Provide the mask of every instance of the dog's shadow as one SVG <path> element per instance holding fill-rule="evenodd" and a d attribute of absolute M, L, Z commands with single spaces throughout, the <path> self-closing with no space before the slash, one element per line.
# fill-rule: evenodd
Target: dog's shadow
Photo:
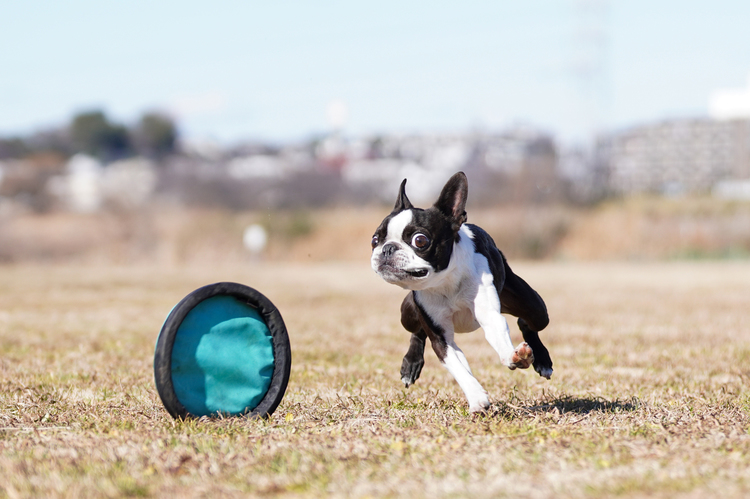
<path fill-rule="evenodd" d="M 505 419 L 509 420 L 531 415 L 538 416 L 548 414 L 556 415 L 575 414 L 584 416 L 594 413 L 606 413 L 611 414 L 635 411 L 643 404 L 635 397 L 625 400 L 616 399 L 611 400 L 601 397 L 590 396 L 586 397 L 578 397 L 567 395 L 562 395 L 524 403 L 520 400 L 502 401 L 492 404 L 488 412 L 488 416 L 499 419 Z"/>

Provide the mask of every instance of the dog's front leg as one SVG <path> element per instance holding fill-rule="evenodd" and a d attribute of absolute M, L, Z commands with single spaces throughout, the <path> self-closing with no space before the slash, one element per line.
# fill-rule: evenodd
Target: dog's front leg
<path fill-rule="evenodd" d="M 469 408 L 472 413 L 485 411 L 490 405 L 487 392 L 473 375 L 464 354 L 456 344 L 453 339 L 453 331 L 445 331 L 441 337 L 436 335 L 436 337 L 430 336 L 432 346 L 439 359 L 443 365 L 450 373 L 458 383 L 465 395 L 469 404 Z"/>
<path fill-rule="evenodd" d="M 433 349 L 441 363 L 450 373 L 458 383 L 465 395 L 469 404 L 469 408 L 472 413 L 485 411 L 490 405 L 487 392 L 473 376 L 466 357 L 454 341 L 454 333 L 452 319 L 446 317 L 436 323 L 414 299 L 414 301 L 420 326 L 430 340 Z"/>
<path fill-rule="evenodd" d="M 403 359 L 400 371 L 401 379 L 407 389 L 412 384 L 419 378 L 424 364 L 424 352 L 427 335 L 423 327 L 420 318 L 420 312 L 414 300 L 414 293 L 410 292 L 403 301 L 401 307 L 401 323 L 406 330 L 412 333 L 408 350 Z"/>
<path fill-rule="evenodd" d="M 486 339 L 498 354 L 503 364 L 512 370 L 518 368 L 525 369 L 532 365 L 534 360 L 533 351 L 526 342 L 520 343 L 517 347 L 513 346 L 507 321 L 500 313 L 501 308 L 498 294 L 494 285 L 492 274 L 488 271 L 482 274 L 481 281 L 474 302 L 474 314 L 485 333 Z"/>
<path fill-rule="evenodd" d="M 487 322 L 478 321 L 485 332 L 486 339 L 498 354 L 501 360 L 509 369 L 514 370 L 518 368 L 526 369 L 532 365 L 534 360 L 533 352 L 530 346 L 525 342 L 520 343 L 517 347 L 514 348 L 510 339 L 510 333 L 506 319 L 502 315 L 498 315 Z"/>
<path fill-rule="evenodd" d="M 412 333 L 409 348 L 403 359 L 400 371 L 401 379 L 407 388 L 413 384 L 419 377 L 424 364 L 424 354 L 426 335 L 421 329 L 416 333 Z"/>

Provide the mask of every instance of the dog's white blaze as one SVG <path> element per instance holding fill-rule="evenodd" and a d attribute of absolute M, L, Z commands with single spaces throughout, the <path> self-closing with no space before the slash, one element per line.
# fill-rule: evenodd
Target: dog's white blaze
<path fill-rule="evenodd" d="M 395 216 L 389 221 L 386 238 L 386 242 L 394 242 L 402 243 L 402 236 L 405 229 L 413 220 L 413 214 L 411 210 L 405 210 Z"/>
<path fill-rule="evenodd" d="M 406 226 L 410 223 L 413 218 L 413 214 L 410 210 L 406 210 L 393 217 L 389 222 L 386 234 L 385 240 L 380 242 L 376 248 L 373 251 L 371 258 L 371 265 L 373 270 L 377 272 L 379 259 L 382 252 L 382 248 L 386 243 L 393 242 L 397 244 L 401 250 L 403 247 L 401 237 Z"/>

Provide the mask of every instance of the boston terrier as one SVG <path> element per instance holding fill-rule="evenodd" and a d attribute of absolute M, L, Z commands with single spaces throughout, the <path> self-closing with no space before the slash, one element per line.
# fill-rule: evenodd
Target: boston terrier
<path fill-rule="evenodd" d="M 448 180 L 435 204 L 429 209 L 414 208 L 405 193 L 406 179 L 402 182 L 394 209 L 384 220 L 373 235 L 371 265 L 374 271 L 386 281 L 411 291 L 401 304 L 401 323 L 411 334 L 410 344 L 401 366 L 401 378 L 407 388 L 419 378 L 424 362 L 425 341 L 427 337 L 440 361 L 456 380 L 467 397 L 471 413 L 485 411 L 489 406 L 488 394 L 473 375 L 465 356 L 454 340 L 455 333 L 471 332 L 482 326 L 487 340 L 499 355 L 501 362 L 511 369 L 532 367 L 543 377 L 549 379 L 553 372 L 551 359 L 538 334 L 549 322 L 546 306 L 539 294 L 511 270 L 506 260 L 489 235 L 478 226 L 466 223 L 467 217 L 465 209 L 468 193 L 468 183 L 464 172 L 459 172 Z M 525 341 L 513 348 L 508 324 L 502 312 L 518 317 L 518 325 Z"/>

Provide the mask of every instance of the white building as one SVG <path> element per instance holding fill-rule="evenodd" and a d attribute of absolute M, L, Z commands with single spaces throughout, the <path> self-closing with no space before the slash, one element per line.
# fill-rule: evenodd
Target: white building
<path fill-rule="evenodd" d="M 65 168 L 65 174 L 50 178 L 47 184 L 47 190 L 72 211 L 87 213 L 98 211 L 107 202 L 122 208 L 132 208 L 142 205 L 150 199 L 156 187 L 157 177 L 153 163 L 143 158 L 132 158 L 111 163 L 105 167 L 96 158 L 83 154 L 77 154 L 68 161 Z"/>
<path fill-rule="evenodd" d="M 74 211 L 86 213 L 97 211 L 103 203 L 102 180 L 102 164 L 93 157 L 83 154 L 77 154 L 68 161 L 65 168 L 65 175 L 53 177 L 48 181 L 48 188 L 51 193 L 56 196 L 70 209 Z"/>
<path fill-rule="evenodd" d="M 709 100 L 709 113 L 711 117 L 717 120 L 725 120 L 750 119 L 750 73 L 748 75 L 746 88 L 724 89 L 720 89 L 711 93 Z"/>
<path fill-rule="evenodd" d="M 709 192 L 717 182 L 725 180 L 750 178 L 750 120 L 738 120 L 724 121 L 703 118 L 672 120 L 634 127 L 612 135 L 606 143 L 610 190 L 624 194 L 647 192 L 674 194 L 686 192 Z"/>

